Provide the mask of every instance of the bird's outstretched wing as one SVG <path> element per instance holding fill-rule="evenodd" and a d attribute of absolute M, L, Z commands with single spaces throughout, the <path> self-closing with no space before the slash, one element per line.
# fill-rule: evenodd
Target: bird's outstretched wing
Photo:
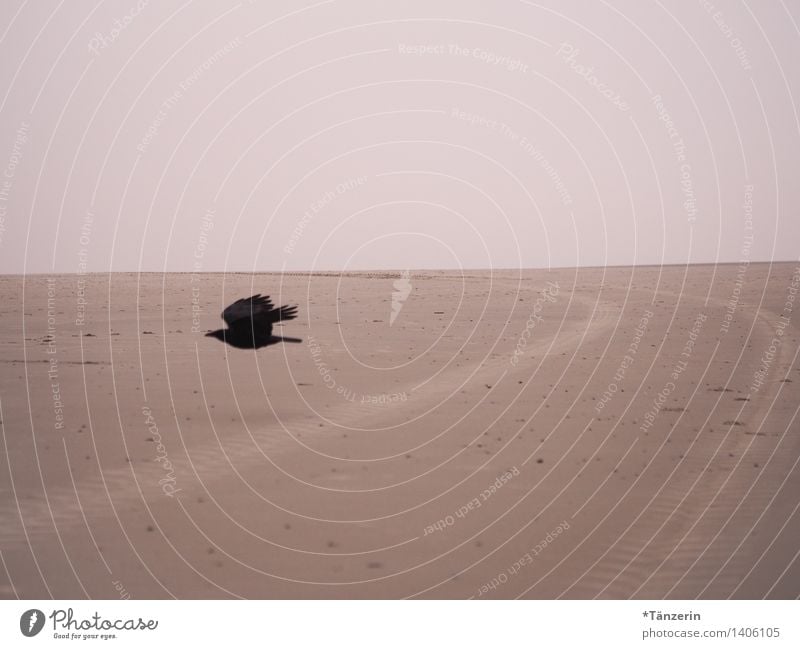
<path fill-rule="evenodd" d="M 267 319 L 271 324 L 285 320 L 290 320 L 295 318 L 297 314 L 297 306 L 285 306 L 287 305 L 279 307 L 281 308 L 271 310 L 267 315 Z"/>
<path fill-rule="evenodd" d="M 275 308 L 269 296 L 263 296 L 259 293 L 248 298 L 243 298 L 234 302 L 225 309 L 221 315 L 223 319 L 229 326 L 238 321 L 244 319 L 251 319 L 254 321 L 260 321 Z"/>

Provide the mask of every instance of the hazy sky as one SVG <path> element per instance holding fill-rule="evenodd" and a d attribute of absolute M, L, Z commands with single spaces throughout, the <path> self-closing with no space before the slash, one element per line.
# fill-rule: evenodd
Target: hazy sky
<path fill-rule="evenodd" d="M 800 8 L 797 2 L 560 2 L 430 0 L 405 2 L 347 1 L 162 2 L 135 0 L 72 3 L 4 1 L 0 38 L 0 272 L 150 271 L 496 267 L 530 267 L 797 259 L 800 252 L 800 72 Z"/>

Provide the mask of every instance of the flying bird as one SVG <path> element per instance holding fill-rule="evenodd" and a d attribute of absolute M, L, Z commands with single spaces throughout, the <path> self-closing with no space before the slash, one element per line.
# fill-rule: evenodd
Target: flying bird
<path fill-rule="evenodd" d="M 256 349 L 281 342 L 303 342 L 299 339 L 272 335 L 273 324 L 296 318 L 297 306 L 283 306 L 275 308 L 269 296 L 264 296 L 257 294 L 247 298 L 243 298 L 234 302 L 225 309 L 221 316 L 229 328 L 207 332 L 206 336 L 213 337 L 234 347 L 244 349 Z"/>

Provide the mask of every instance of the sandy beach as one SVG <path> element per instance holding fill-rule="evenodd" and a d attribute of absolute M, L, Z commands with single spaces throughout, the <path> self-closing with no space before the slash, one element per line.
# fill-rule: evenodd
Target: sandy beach
<path fill-rule="evenodd" d="M 735 264 L 514 271 L 429 271 L 309 274 L 128 274 L 0 276 L 0 416 L 4 459 L 0 464 L 0 596 L 6 598 L 794 598 L 800 596 L 800 398 L 798 264 Z M 257 292 L 271 295 L 275 304 L 298 304 L 299 317 L 277 329 L 304 341 L 252 351 L 233 349 L 202 334 L 223 325 L 218 315 L 228 303 Z"/>

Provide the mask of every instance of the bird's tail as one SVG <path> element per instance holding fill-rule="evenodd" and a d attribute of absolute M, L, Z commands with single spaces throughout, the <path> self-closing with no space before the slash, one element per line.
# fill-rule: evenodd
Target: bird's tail
<path fill-rule="evenodd" d="M 290 320 L 295 318 L 297 314 L 297 306 L 288 306 L 284 305 L 277 309 L 274 309 L 269 312 L 269 322 L 274 323 L 286 320 Z"/>

